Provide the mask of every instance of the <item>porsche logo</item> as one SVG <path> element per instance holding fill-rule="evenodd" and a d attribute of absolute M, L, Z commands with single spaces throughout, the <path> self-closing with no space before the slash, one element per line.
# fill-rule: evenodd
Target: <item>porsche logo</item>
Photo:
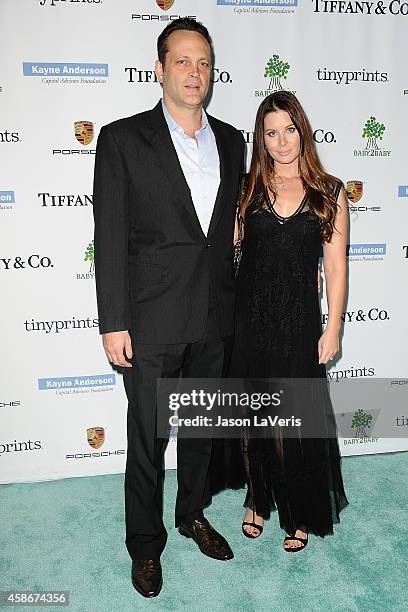
<path fill-rule="evenodd" d="M 159 8 L 165 11 L 169 10 L 173 5 L 174 4 L 174 0 L 156 0 L 156 2 Z"/>
<path fill-rule="evenodd" d="M 74 123 L 75 136 L 78 141 L 83 145 L 88 145 L 93 139 L 94 134 L 93 123 L 89 121 L 78 121 Z"/>
<path fill-rule="evenodd" d="M 355 181 L 348 181 L 346 185 L 346 190 L 348 198 L 351 202 L 356 203 L 360 200 L 363 194 L 363 181 L 353 180 Z"/>
<path fill-rule="evenodd" d="M 91 447 L 96 449 L 100 448 L 103 444 L 105 439 L 104 428 L 100 427 L 87 428 L 87 438 L 88 442 Z"/>

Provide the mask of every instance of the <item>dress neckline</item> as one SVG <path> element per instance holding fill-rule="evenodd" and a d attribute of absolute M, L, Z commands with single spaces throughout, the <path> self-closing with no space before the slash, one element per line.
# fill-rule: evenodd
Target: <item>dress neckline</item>
<path fill-rule="evenodd" d="M 305 191 L 304 195 L 299 205 L 291 215 L 285 217 L 279 214 L 274 208 L 273 204 L 271 203 L 268 190 L 266 190 L 266 199 L 267 207 L 271 213 L 273 213 L 280 223 L 283 224 L 291 219 L 301 212 L 305 205 L 308 192 L 308 186 Z"/>

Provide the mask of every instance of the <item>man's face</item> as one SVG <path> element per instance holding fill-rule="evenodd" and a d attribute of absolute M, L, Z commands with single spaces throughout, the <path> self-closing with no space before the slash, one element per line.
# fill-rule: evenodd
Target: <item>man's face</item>
<path fill-rule="evenodd" d="M 168 49 L 164 67 L 157 59 L 155 68 L 157 77 L 163 86 L 163 97 L 180 108 L 196 108 L 201 106 L 208 91 L 211 73 L 211 54 L 209 45 L 203 36 L 195 31 L 174 31 L 169 37 L 167 45 Z"/>

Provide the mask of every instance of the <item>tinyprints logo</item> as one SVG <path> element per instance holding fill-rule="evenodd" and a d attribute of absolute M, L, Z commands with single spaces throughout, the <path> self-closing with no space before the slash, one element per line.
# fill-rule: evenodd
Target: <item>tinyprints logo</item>
<path fill-rule="evenodd" d="M 36 331 L 40 331 L 48 334 L 52 332 L 58 334 L 63 330 L 90 329 L 96 328 L 99 326 L 99 322 L 97 318 L 92 319 L 88 317 L 84 319 L 78 319 L 75 317 L 69 320 L 38 321 L 33 318 L 30 321 L 26 320 L 24 324 L 26 332 Z"/>
<path fill-rule="evenodd" d="M 363 69 L 359 71 L 346 71 L 328 70 L 326 67 L 317 69 L 317 79 L 320 81 L 330 81 L 336 83 L 336 85 L 348 85 L 354 82 L 389 82 L 388 73 L 386 72 L 379 73 L 377 70 L 374 72 Z"/>
<path fill-rule="evenodd" d="M 88 393 L 112 391 L 112 387 L 116 385 L 116 375 L 113 373 L 103 375 L 78 376 L 70 377 L 44 378 L 38 379 L 38 388 L 40 391 L 47 390 L 55 391 L 56 395 L 72 395 L 84 393 Z"/>
<path fill-rule="evenodd" d="M 16 203 L 15 202 L 15 192 L 13 191 L 0 191 L 0 210 L 12 210 L 13 208 L 12 204 Z"/>
<path fill-rule="evenodd" d="M 106 78 L 109 77 L 109 69 L 108 64 L 103 64 L 97 63 L 93 64 L 89 63 L 47 63 L 23 62 L 23 76 L 41 77 L 43 83 L 48 85 L 57 84 L 104 84 L 107 82 Z"/>
<path fill-rule="evenodd" d="M 5 453 L 13 452 L 17 452 L 38 450 L 42 450 L 41 440 L 31 441 L 31 438 L 27 441 L 17 441 L 15 438 L 14 441 L 10 443 L 0 443 L 0 457 Z"/>
<path fill-rule="evenodd" d="M 332 370 L 327 372 L 329 382 L 334 381 L 337 383 L 340 381 L 345 380 L 350 378 L 369 377 L 375 376 L 375 368 L 363 366 L 364 367 L 351 367 L 345 370 Z"/>
<path fill-rule="evenodd" d="M 373 115 L 365 123 L 362 133 L 362 137 L 367 139 L 367 141 L 365 149 L 359 150 L 354 150 L 354 156 L 358 157 L 377 156 L 375 157 L 386 156 L 390 156 L 392 150 L 381 149 L 378 145 L 378 140 L 382 140 L 383 135 L 386 129 L 384 124 L 380 123 Z"/>
<path fill-rule="evenodd" d="M 407 197 L 408 199 L 408 185 L 399 185 L 398 188 L 398 197 Z M 0 194 L 2 193 L 1 191 Z"/>
<path fill-rule="evenodd" d="M 264 69 L 264 78 L 269 78 L 268 89 L 259 91 L 255 90 L 255 97 L 265 97 L 277 91 L 281 91 L 283 89 L 282 84 L 282 80 L 286 80 L 290 67 L 289 63 L 285 60 L 280 58 L 278 54 L 274 54 L 268 61 Z M 292 94 L 296 94 L 296 91 L 291 90 Z"/>
<path fill-rule="evenodd" d="M 383 260 L 383 258 L 386 254 L 386 243 L 380 244 L 349 244 L 347 247 L 347 256 L 353 261 L 376 261 Z"/>

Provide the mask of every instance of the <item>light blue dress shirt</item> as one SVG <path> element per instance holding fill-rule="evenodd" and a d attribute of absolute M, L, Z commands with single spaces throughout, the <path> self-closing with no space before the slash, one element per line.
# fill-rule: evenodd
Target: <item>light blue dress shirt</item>
<path fill-rule="evenodd" d="M 220 182 L 219 156 L 215 138 L 204 109 L 202 111 L 202 124 L 200 129 L 195 132 L 196 140 L 187 135 L 171 116 L 162 100 L 163 111 L 178 158 L 186 180 L 191 192 L 193 202 L 203 233 L 207 236 Z"/>

